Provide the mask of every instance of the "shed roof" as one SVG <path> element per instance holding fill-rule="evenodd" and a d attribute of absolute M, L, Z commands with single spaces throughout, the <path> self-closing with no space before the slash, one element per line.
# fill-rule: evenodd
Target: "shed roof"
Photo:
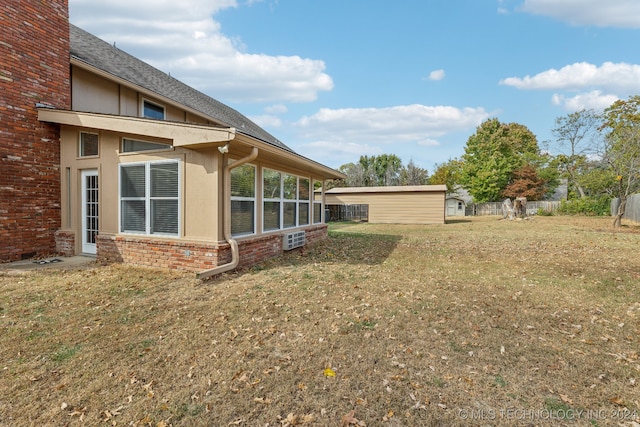
<path fill-rule="evenodd" d="M 405 192 L 446 192 L 446 185 L 420 185 L 416 186 L 389 186 L 367 187 L 337 187 L 326 191 L 327 194 L 343 194 L 366 193 L 389 193 L 396 192 L 394 193 Z"/>
<path fill-rule="evenodd" d="M 117 48 L 97 37 L 75 26 L 70 23 L 70 41 L 71 57 L 77 60 L 156 94 L 160 97 L 168 99 L 197 111 L 220 125 L 234 127 L 236 131 L 290 152 L 296 153 L 290 148 L 242 114 L 236 110 L 202 93 L 139 59 Z"/>

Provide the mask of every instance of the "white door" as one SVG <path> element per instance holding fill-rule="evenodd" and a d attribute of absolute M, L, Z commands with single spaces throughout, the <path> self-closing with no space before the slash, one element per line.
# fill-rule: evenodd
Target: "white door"
<path fill-rule="evenodd" d="M 96 254 L 96 238 L 99 228 L 98 179 L 98 174 L 97 170 L 87 170 L 82 172 L 82 252 L 89 254 Z"/>

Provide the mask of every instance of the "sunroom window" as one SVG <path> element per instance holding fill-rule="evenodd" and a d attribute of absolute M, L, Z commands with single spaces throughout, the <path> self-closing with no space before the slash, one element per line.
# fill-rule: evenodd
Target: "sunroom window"
<path fill-rule="evenodd" d="M 313 224 L 322 223 L 322 182 L 314 179 L 313 184 Z"/>
<path fill-rule="evenodd" d="M 281 194 L 281 173 L 273 170 L 265 169 L 263 171 L 263 227 L 264 231 L 268 231 L 277 230 L 281 228 L 280 220 L 281 216 L 281 203 L 282 199 Z"/>
<path fill-rule="evenodd" d="M 310 180 L 293 175 L 268 169 L 263 169 L 263 231 L 271 231 L 286 228 L 290 228 L 309 224 L 310 194 Z"/>
<path fill-rule="evenodd" d="M 256 195 L 255 191 L 256 183 L 256 169 L 254 165 L 244 164 L 231 170 L 231 232 L 233 236 L 251 234 L 255 234 L 255 217 Z"/>
<path fill-rule="evenodd" d="M 120 232 L 153 235 L 168 235 L 175 236 L 179 235 L 180 205 L 180 188 L 179 161 L 159 161 L 120 165 Z"/>

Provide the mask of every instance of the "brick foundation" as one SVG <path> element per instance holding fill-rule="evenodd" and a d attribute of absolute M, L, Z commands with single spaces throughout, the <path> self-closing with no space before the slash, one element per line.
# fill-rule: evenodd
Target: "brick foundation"
<path fill-rule="evenodd" d="M 70 108 L 70 60 L 67 0 L 21 0 L 4 2 L 0 6 L 0 119 L 0 262 L 53 254 L 56 248 L 54 234 L 60 227 L 60 178 L 59 127 L 37 121 L 36 103 L 48 104 L 63 109 Z"/>
<path fill-rule="evenodd" d="M 75 233 L 70 231 L 59 230 L 55 233 L 56 253 L 63 256 L 71 256 L 75 255 Z"/>
<path fill-rule="evenodd" d="M 163 239 L 127 236 L 121 235 L 115 236 L 97 235 L 97 259 L 101 262 L 117 262 L 135 265 L 184 270 L 196 272 L 213 268 L 231 262 L 231 252 L 230 245 L 226 242 L 218 244 L 214 243 L 209 244 L 171 239 Z M 283 253 L 282 244 L 282 234 L 277 233 L 253 238 L 246 238 L 238 241 L 240 258 L 238 268 L 244 268 L 249 267 L 267 259 L 279 256 Z M 327 237 L 327 227 L 324 223 L 306 229 L 306 245 L 312 244 Z"/>

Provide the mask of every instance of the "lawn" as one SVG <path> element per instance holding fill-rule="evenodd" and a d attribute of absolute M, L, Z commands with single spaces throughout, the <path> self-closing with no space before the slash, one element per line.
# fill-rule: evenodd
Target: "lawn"
<path fill-rule="evenodd" d="M 610 226 L 611 218 L 543 217 L 514 222 L 483 216 L 434 226 L 331 224 L 329 239 L 303 250 L 295 250 L 253 268 L 201 283 L 194 274 L 114 265 L 17 273 L 0 270 L 0 426 L 114 425 L 119 426 L 365 426 L 550 425 L 639 426 L 640 411 L 640 227 L 627 226 L 615 232 Z"/>

